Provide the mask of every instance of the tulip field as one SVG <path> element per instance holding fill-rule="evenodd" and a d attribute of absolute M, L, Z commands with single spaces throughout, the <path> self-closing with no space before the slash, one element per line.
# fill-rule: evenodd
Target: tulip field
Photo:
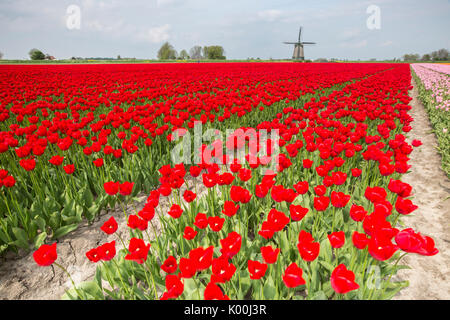
<path fill-rule="evenodd" d="M 450 179 L 450 112 L 450 65 L 442 64 L 432 64 L 422 63 L 420 64 L 412 64 L 412 69 L 417 80 L 418 84 L 420 98 L 424 105 L 429 116 L 430 120 L 439 143 L 439 152 L 442 157 L 442 167 Z"/>
<path fill-rule="evenodd" d="M 401 178 L 410 169 L 409 154 L 421 145 L 420 140 L 406 141 L 412 119 L 409 92 L 412 88 L 411 65 L 399 63 L 270 63 L 105 64 L 93 65 L 0 65 L 0 253 L 32 250 L 35 263 L 43 267 L 54 266 L 64 269 L 58 256 L 58 240 L 77 229 L 82 222 L 94 222 L 102 212 L 123 207 L 131 240 L 120 238 L 85 250 L 85 259 L 98 267 L 94 279 L 74 286 L 64 294 L 65 299 L 200 299 L 311 300 L 390 299 L 409 283 L 393 280 L 405 255 L 433 256 L 439 252 L 432 238 L 408 227 L 408 216 L 418 208 L 411 198 L 413 188 Z M 448 174 L 448 91 L 443 93 L 437 87 L 439 70 L 418 64 L 412 66 L 414 76 L 423 81 L 423 95 L 435 101 L 427 108 L 441 146 Z M 114 235 L 119 225 L 112 215 L 101 228 L 105 235 Z M 124 210 L 143 193 L 147 199 L 142 210 Z M 161 234 L 156 235 L 155 224 L 161 225 Z"/>

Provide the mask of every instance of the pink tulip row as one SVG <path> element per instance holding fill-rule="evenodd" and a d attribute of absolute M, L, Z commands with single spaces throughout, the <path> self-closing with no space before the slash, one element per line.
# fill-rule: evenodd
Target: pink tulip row
<path fill-rule="evenodd" d="M 449 93 L 450 83 L 450 65 L 440 64 L 422 63 L 417 64 L 412 64 L 413 69 L 424 85 L 426 89 L 432 91 L 431 95 L 435 102 L 436 109 L 448 111 L 450 110 L 450 97 Z"/>

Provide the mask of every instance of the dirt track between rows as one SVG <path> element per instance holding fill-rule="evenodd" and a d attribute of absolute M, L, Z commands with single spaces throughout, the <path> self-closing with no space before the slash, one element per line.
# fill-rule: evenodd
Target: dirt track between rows
<path fill-rule="evenodd" d="M 411 227 L 416 231 L 433 238 L 440 252 L 436 255 L 431 257 L 409 254 L 404 257 L 399 264 L 407 264 L 411 269 L 400 270 L 396 280 L 409 280 L 410 286 L 400 291 L 393 299 L 410 300 L 450 299 L 450 186 L 450 182 L 441 166 L 441 158 L 436 149 L 438 145 L 436 137 L 432 132 L 432 128 L 424 107 L 418 98 L 418 89 L 413 81 L 414 89 L 409 93 L 413 99 L 410 103 L 412 107 L 410 114 L 415 120 L 411 123 L 412 129 L 407 135 L 409 144 L 414 138 L 422 141 L 422 145 L 414 149 L 410 156 L 409 164 L 411 165 L 410 173 L 404 175 L 401 180 L 408 183 L 413 187 L 413 196 L 412 200 L 419 208 L 410 215 L 403 218 L 404 228 Z"/>

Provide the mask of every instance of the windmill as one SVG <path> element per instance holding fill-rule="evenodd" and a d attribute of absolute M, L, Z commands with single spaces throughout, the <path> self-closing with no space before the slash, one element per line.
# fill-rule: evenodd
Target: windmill
<path fill-rule="evenodd" d="M 304 47 L 302 47 L 306 44 L 317 44 L 314 42 L 303 42 L 301 41 L 301 37 L 302 27 L 300 27 L 298 39 L 298 42 L 284 42 L 282 43 L 289 44 L 293 44 L 295 45 L 292 59 L 295 60 L 304 60 Z"/>

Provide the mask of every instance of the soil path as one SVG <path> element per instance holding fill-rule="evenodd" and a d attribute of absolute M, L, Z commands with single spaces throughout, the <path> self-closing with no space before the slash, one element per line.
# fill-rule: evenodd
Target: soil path
<path fill-rule="evenodd" d="M 409 280 L 410 286 L 400 291 L 393 299 L 409 300 L 450 299 L 450 181 L 441 167 L 441 158 L 436 149 L 438 145 L 436 137 L 432 132 L 432 128 L 424 107 L 418 98 L 418 89 L 413 81 L 414 89 L 409 93 L 413 100 L 409 103 L 412 107 L 410 113 L 414 120 L 411 124 L 412 129 L 408 134 L 407 140 L 410 144 L 413 139 L 421 140 L 423 144 L 412 151 L 409 162 L 411 166 L 410 173 L 403 176 L 402 181 L 409 183 L 413 188 L 413 203 L 419 207 L 412 215 L 403 218 L 404 227 L 396 226 L 400 228 L 412 227 L 416 232 L 432 237 L 440 252 L 436 255 L 431 257 L 409 254 L 404 257 L 399 264 L 407 264 L 411 269 L 402 269 L 394 279 L 399 280 Z"/>

